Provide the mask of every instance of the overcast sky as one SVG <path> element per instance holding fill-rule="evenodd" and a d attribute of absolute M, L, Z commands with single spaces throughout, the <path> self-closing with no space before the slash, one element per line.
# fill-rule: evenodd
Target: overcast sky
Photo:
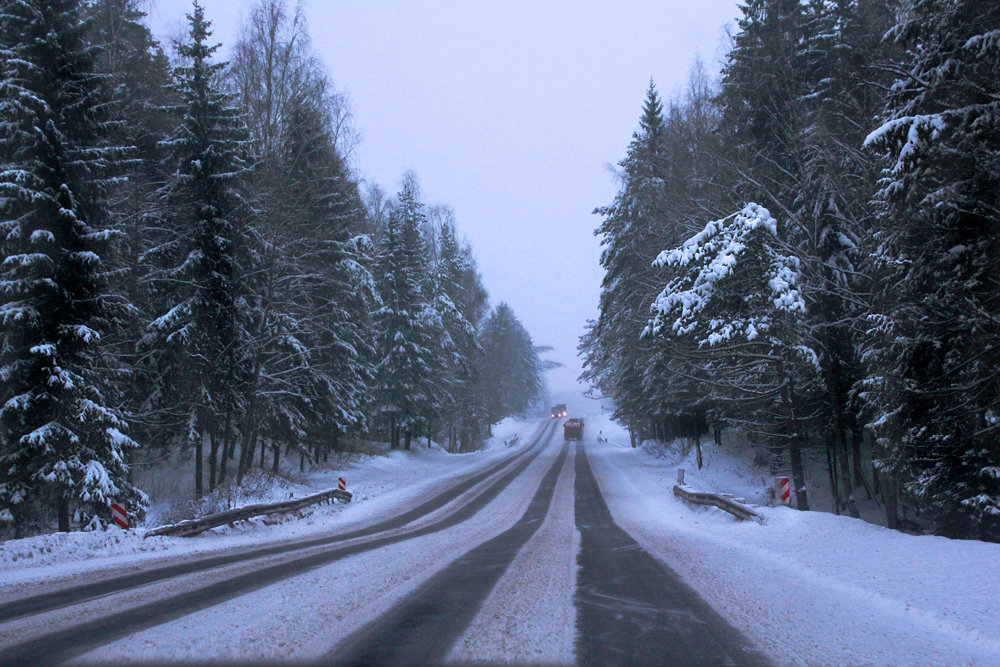
<path fill-rule="evenodd" d="M 356 160 L 362 176 L 395 193 L 404 170 L 415 171 L 428 204 L 448 204 L 455 210 L 460 233 L 472 243 L 491 301 L 509 303 L 538 344 L 556 348 L 548 357 L 566 365 L 547 374 L 553 391 L 572 389 L 581 370 L 575 347 L 587 319 L 596 317 L 600 281 L 599 242 L 592 232 L 599 222 L 592 209 L 611 202 L 618 187 L 610 167 L 622 158 L 638 120 L 650 77 L 668 99 L 683 88 L 696 53 L 714 70 L 724 52 L 724 28 L 740 14 L 735 0 L 614 0 L 587 2 L 556 0 L 315 0 L 305 3 L 314 49 L 325 63 L 337 88 L 349 94 L 361 141 Z M 201 0 L 225 55 L 253 0 Z M 191 5 L 189 0 L 154 0 L 149 10 L 153 32 L 161 38 L 177 34 Z"/>

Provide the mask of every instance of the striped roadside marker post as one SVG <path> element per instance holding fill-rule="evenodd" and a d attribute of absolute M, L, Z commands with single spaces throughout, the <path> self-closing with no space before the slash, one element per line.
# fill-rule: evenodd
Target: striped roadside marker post
<path fill-rule="evenodd" d="M 339 476 L 338 480 L 339 484 L 338 486 L 339 490 L 346 490 L 346 482 L 344 478 Z"/>
<path fill-rule="evenodd" d="M 786 506 L 790 506 L 790 482 L 789 477 L 775 477 L 775 496 L 780 503 Z"/>
<path fill-rule="evenodd" d="M 128 530 L 129 527 L 127 514 L 124 508 L 115 503 L 111 503 L 112 517 L 114 523 L 124 530 Z"/>

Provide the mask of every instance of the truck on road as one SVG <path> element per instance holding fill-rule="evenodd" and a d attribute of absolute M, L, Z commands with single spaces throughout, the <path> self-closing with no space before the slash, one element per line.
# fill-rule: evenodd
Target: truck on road
<path fill-rule="evenodd" d="M 561 418 L 567 416 L 567 409 L 565 404 L 557 404 L 551 408 L 551 418 Z"/>
<path fill-rule="evenodd" d="M 579 418 L 570 418 L 564 424 L 564 440 L 582 440 L 583 430 L 583 420 Z"/>

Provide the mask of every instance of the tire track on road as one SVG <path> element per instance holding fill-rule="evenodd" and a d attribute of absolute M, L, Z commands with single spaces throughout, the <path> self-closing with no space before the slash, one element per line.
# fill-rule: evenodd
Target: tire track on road
<path fill-rule="evenodd" d="M 577 663 L 581 665 L 667 665 L 671 664 L 716 666 L 733 665 L 758 667 L 770 664 L 738 631 L 734 629 L 664 564 L 645 551 L 633 538 L 615 523 L 599 488 L 581 442 L 576 453 L 576 522 L 581 535 L 577 592 Z"/>
<path fill-rule="evenodd" d="M 444 492 L 401 514 L 368 527 L 326 537 L 294 542 L 221 556 L 197 559 L 174 565 L 160 567 L 40 594 L 0 604 L 0 623 L 31 615 L 85 602 L 176 577 L 248 561 L 357 539 L 400 528 L 443 507 L 519 458 L 530 454 L 546 436 L 545 431 L 550 424 L 545 422 L 534 437 L 534 442 L 522 452 L 491 466 L 484 471 L 471 476 Z"/>
<path fill-rule="evenodd" d="M 513 527 L 473 549 L 431 578 L 388 612 L 335 648 L 321 663 L 353 665 L 423 665 L 440 663 L 469 626 L 485 600 L 524 544 L 529 540 L 543 522 L 551 504 L 557 481 L 567 458 L 568 445 L 564 445 L 557 459 L 548 470 L 524 514 Z"/>
<path fill-rule="evenodd" d="M 512 480 L 523 473 L 551 441 L 555 429 L 547 430 L 543 427 L 540 443 L 514 467 L 468 503 L 442 519 L 431 524 L 402 533 L 326 550 L 290 561 L 264 567 L 252 573 L 228 578 L 182 593 L 107 615 L 0 649 L 0 662 L 4 665 L 43 665 L 60 663 L 132 634 L 265 587 L 271 584 L 343 558 L 449 528 L 471 518 L 497 497 Z"/>

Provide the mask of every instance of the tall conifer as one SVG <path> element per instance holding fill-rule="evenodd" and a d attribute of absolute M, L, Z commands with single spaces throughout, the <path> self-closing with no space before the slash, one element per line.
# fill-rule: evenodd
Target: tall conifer
<path fill-rule="evenodd" d="M 203 493 L 203 442 L 209 441 L 209 487 L 214 487 L 220 447 L 225 454 L 234 432 L 234 418 L 239 405 L 237 386 L 246 370 L 246 335 L 244 311 L 239 307 L 255 242 L 240 188 L 246 177 L 246 131 L 238 111 L 220 88 L 219 76 L 224 64 L 210 62 L 219 45 L 209 46 L 210 24 L 197 1 L 189 18 L 188 40 L 177 47 L 184 64 L 177 70 L 178 91 L 182 99 L 178 129 L 165 143 L 171 153 L 171 175 L 163 193 L 168 208 L 164 239 L 154 250 L 162 263 L 153 279 L 162 297 L 161 315 L 152 322 L 148 344 L 158 350 L 166 383 L 171 387 L 170 400 L 176 401 L 184 420 L 184 440 L 195 451 L 195 493 Z"/>
<path fill-rule="evenodd" d="M 3 327 L 0 369 L 3 407 L 0 413 L 0 520 L 15 523 L 15 531 L 56 514 L 60 530 L 69 530 L 71 512 L 109 517 L 108 505 L 116 500 L 140 516 L 147 501 L 144 495 L 128 483 L 123 451 L 136 446 L 114 405 L 105 371 L 112 365 L 100 343 L 113 315 L 105 280 L 109 233 L 105 211 L 109 169 L 117 153 L 109 144 L 108 96 L 83 38 L 84 29 L 74 0 L 6 0 L 0 7 L 0 194 L 3 263 L 0 275 L 0 321 Z"/>

